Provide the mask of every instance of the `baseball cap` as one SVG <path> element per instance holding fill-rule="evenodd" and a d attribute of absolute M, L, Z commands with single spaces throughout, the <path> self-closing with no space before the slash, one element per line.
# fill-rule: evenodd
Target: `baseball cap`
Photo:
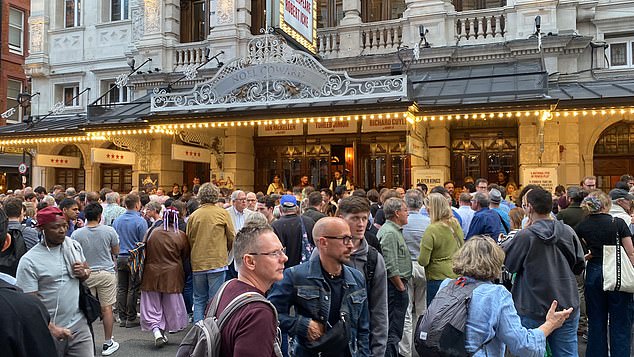
<path fill-rule="evenodd" d="M 36 217 L 38 227 L 41 227 L 49 223 L 56 221 L 58 216 L 62 216 L 63 215 L 62 211 L 58 208 L 49 206 L 42 209 L 37 212 Z"/>
<path fill-rule="evenodd" d="M 621 189 L 614 189 L 609 192 L 610 199 L 612 200 L 623 199 L 630 200 L 634 200 L 634 195 L 630 194 L 628 191 Z"/>
<path fill-rule="evenodd" d="M 495 189 L 491 189 L 491 190 L 489 193 L 489 197 L 491 202 L 496 203 L 500 203 L 502 199 L 500 190 Z"/>
<path fill-rule="evenodd" d="M 280 205 L 287 207 L 290 207 L 297 206 L 297 200 L 295 196 L 293 195 L 283 195 L 280 200 Z"/>

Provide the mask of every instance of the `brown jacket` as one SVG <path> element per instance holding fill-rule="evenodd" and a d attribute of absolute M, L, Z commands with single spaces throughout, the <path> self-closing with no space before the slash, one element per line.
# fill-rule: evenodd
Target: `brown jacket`
<path fill-rule="evenodd" d="M 192 270 L 193 272 L 210 270 L 220 268 L 228 265 L 228 254 L 231 250 L 235 236 L 235 232 L 233 224 L 229 214 L 225 209 L 219 207 L 214 204 L 204 204 L 189 217 L 187 224 L 187 235 L 191 249 L 191 258 Z"/>
<path fill-rule="evenodd" d="M 189 256 L 189 244 L 186 235 L 181 231 L 174 232 L 171 226 L 167 232 L 162 226 L 154 229 L 147 240 L 146 247 L 146 255 L 141 287 L 141 291 L 150 291 L 166 293 L 181 293 L 183 289 L 185 275 L 183 267 L 183 260 Z"/>

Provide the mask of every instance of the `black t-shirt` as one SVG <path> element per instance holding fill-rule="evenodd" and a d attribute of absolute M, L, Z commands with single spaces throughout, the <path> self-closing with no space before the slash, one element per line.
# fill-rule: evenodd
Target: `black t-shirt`
<path fill-rule="evenodd" d="M 343 273 L 338 276 L 331 279 L 331 275 L 322 268 L 322 272 L 325 279 L 330 288 L 330 307 L 328 319 L 330 326 L 334 326 L 340 319 L 340 315 L 341 305 L 343 297 L 343 284 L 344 280 L 343 277 Z"/>
<path fill-rule="evenodd" d="M 610 214 L 591 214 L 586 217 L 575 227 L 575 231 L 580 239 L 584 240 L 586 246 L 590 251 L 592 255 L 590 262 L 602 264 L 603 245 L 615 245 L 617 230 L 620 238 L 631 237 L 631 233 L 626 223 L 621 218 L 613 218 Z"/>

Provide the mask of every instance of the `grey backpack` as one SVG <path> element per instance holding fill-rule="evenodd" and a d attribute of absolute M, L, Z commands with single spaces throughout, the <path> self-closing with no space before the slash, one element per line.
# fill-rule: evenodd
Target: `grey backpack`
<path fill-rule="evenodd" d="M 259 293 L 251 292 L 243 293 L 232 300 L 223 311 L 217 319 L 216 314 L 221 296 L 225 288 L 230 281 L 223 284 L 211 302 L 206 313 L 206 317 L 202 320 L 195 323 L 194 325 L 183 339 L 177 352 L 176 357 L 220 357 L 221 334 L 221 330 L 232 315 L 246 305 L 253 302 L 261 302 L 270 306 L 274 313 L 276 322 L 278 318 L 277 312 L 272 303 Z M 282 357 L 280 346 L 281 337 L 280 331 L 278 326 L 276 339 L 274 343 L 274 351 L 277 357 Z"/>
<path fill-rule="evenodd" d="M 473 290 L 483 282 L 468 282 L 465 278 L 461 277 L 450 282 L 438 292 L 424 314 L 419 317 L 416 327 L 416 334 L 414 340 L 416 350 L 420 356 L 431 357 L 461 357 L 472 356 L 487 344 L 481 345 L 472 355 L 465 350 L 465 328 L 468 312 Z"/>

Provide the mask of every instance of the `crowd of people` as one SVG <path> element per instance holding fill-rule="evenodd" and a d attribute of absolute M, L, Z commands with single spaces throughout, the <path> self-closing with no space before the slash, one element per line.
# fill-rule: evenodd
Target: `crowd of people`
<path fill-rule="evenodd" d="M 633 225 L 634 178 L 625 174 L 608 194 L 596 189 L 596 177 L 584 177 L 579 186 L 558 187 L 554 195 L 535 184 L 519 187 L 502 174 L 496 183 L 466 177 L 459 188 L 453 180 L 432 188 L 420 183 L 414 188 L 355 189 L 338 171 L 328 187 L 314 189 L 305 175 L 295 187 L 287 190 L 277 175 L 265 192 L 225 191 L 210 183 L 194 182 L 191 193 L 174 184 L 170 193 L 135 191 L 123 195 L 108 189 L 90 193 L 56 185 L 50 192 L 43 187 L 19 189 L 0 199 L 0 305 L 0 345 L 8 346 L 9 356 L 110 356 L 120 348 L 113 335 L 114 325 L 145 330 L 157 348 L 169 343 L 168 336 L 210 316 L 207 307 L 222 287 L 215 314 L 218 318 L 234 299 L 247 293 L 264 295 L 272 305 L 254 301 L 233 314 L 220 332 L 222 356 L 415 356 L 416 323 L 438 296 L 456 283 L 476 283 L 466 324 L 466 351 L 477 356 L 578 356 L 578 338 L 588 339 L 586 356 L 630 356 L 634 305 L 632 293 L 603 290 L 602 249 L 620 239 L 629 259 L 634 265 Z M 96 350 L 94 342 L 101 342 L 81 307 L 81 286 L 89 288 L 99 301 L 103 323 L 103 343 Z M 141 250 L 146 258 L 140 267 L 133 264 Z M 276 350 L 278 325 L 281 331 L 281 351 Z"/>

